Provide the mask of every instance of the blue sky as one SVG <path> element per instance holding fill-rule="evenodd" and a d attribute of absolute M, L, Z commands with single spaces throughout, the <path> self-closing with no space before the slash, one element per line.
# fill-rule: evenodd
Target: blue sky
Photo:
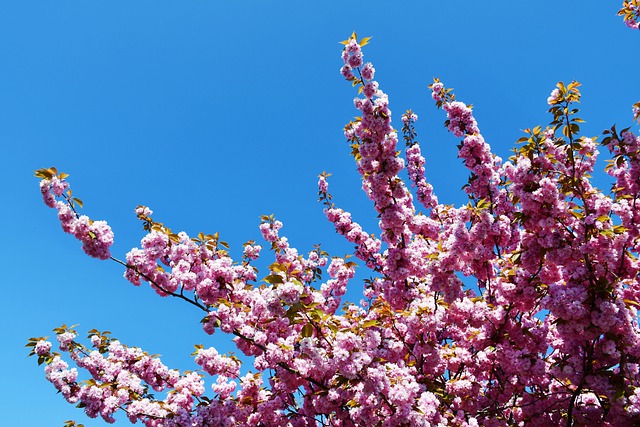
<path fill-rule="evenodd" d="M 86 215 L 109 221 L 117 237 L 112 253 L 120 258 L 144 236 L 132 210 L 139 204 L 151 206 L 158 221 L 191 234 L 219 231 L 236 255 L 247 239 L 259 240 L 259 215 L 273 213 L 286 224 L 281 232 L 304 253 L 319 242 L 335 256 L 349 251 L 324 218 L 317 196 L 317 174 L 331 171 L 330 187 L 337 205 L 353 212 L 354 219 L 375 232 L 377 219 L 363 193 L 341 129 L 357 113 L 351 102 L 356 92 L 339 76 L 341 41 L 355 30 L 361 36 L 373 36 L 364 59 L 373 62 L 381 89 L 389 94 L 398 129 L 400 114 L 410 107 L 421 117 L 416 127 L 427 158 L 427 175 L 442 203 L 465 203 L 460 190 L 468 175 L 455 155 L 457 140 L 443 129 L 444 114 L 435 108 L 426 87 L 436 75 L 456 91 L 458 99 L 473 104 L 481 131 L 499 156 L 506 157 L 522 129 L 551 121 L 545 100 L 558 80 L 582 82 L 584 133 L 594 137 L 616 122 L 620 128 L 632 125 L 631 105 L 640 99 L 636 72 L 640 66 L 637 50 L 640 34 L 626 28 L 616 13 L 621 2 L 588 1 L 484 2 L 465 0 L 454 2 L 311 2 L 117 1 L 34 1 L 0 3 L 0 139 L 2 143 L 1 170 L 8 180 L 1 217 L 5 242 L 0 249 L 4 261 L 0 366 L 4 369 L 0 393 L 6 425 L 59 426 L 72 417 L 88 427 L 103 425 L 63 402 L 23 347 L 29 337 L 45 335 L 61 323 L 78 324 L 82 336 L 91 328 L 109 330 L 123 342 L 161 355 L 168 366 L 194 370 L 190 355 L 195 343 L 230 348 L 221 335 L 207 336 L 199 328 L 200 313 L 177 301 L 157 298 L 147 287 L 135 288 L 123 279 L 119 265 L 86 258 L 76 240 L 62 232 L 54 212 L 42 204 L 33 170 L 54 165 L 69 174 L 74 194 L 84 200 Z M 359 300 L 360 283 L 354 282 L 349 298 Z"/>

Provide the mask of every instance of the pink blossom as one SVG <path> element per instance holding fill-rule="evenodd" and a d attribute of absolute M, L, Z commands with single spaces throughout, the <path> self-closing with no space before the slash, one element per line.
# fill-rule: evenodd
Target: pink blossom
<path fill-rule="evenodd" d="M 61 350 L 67 350 L 69 345 L 76 337 L 78 335 L 72 332 L 67 332 L 57 335 L 57 339 L 59 343 Z"/>
<path fill-rule="evenodd" d="M 340 71 L 343 76 L 348 80 L 352 80 L 354 77 L 354 76 L 351 65 L 346 64 L 345 65 L 341 67 Z"/>
<path fill-rule="evenodd" d="M 244 255 L 248 258 L 254 260 L 258 259 L 262 246 L 258 245 L 246 245 L 244 248 Z"/>
<path fill-rule="evenodd" d="M 136 215 L 140 217 L 140 216 L 145 217 L 150 217 L 153 213 L 153 211 L 149 208 L 145 206 L 138 206 L 135 210 Z"/>
<path fill-rule="evenodd" d="M 34 348 L 35 355 L 36 354 L 40 356 L 46 354 L 50 351 L 51 347 L 51 343 L 47 341 L 43 340 L 38 340 Z"/>
<path fill-rule="evenodd" d="M 558 102 L 558 98 L 560 94 L 560 93 L 559 89 L 555 88 L 551 93 L 547 100 L 547 103 L 550 105 L 554 105 Z"/>
<path fill-rule="evenodd" d="M 372 64 L 372 63 L 368 62 L 362 67 L 361 72 L 362 78 L 366 80 L 373 80 L 373 79 L 375 75 L 375 69 Z"/>
<path fill-rule="evenodd" d="M 50 180 L 43 179 L 40 183 L 40 188 L 44 203 L 51 208 L 55 207 L 55 197 L 50 190 L 51 186 Z"/>

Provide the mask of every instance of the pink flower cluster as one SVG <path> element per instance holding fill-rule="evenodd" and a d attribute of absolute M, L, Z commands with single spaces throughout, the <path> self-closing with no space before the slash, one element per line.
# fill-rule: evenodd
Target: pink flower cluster
<path fill-rule="evenodd" d="M 108 224 L 104 221 L 94 221 L 85 215 L 78 215 L 74 207 L 74 201 L 77 200 L 70 197 L 70 193 L 64 193 L 70 188 L 65 179 L 61 179 L 57 174 L 53 175 L 49 173 L 48 177 L 44 178 L 40 181 L 40 187 L 44 203 L 51 208 L 56 208 L 58 212 L 58 217 L 65 232 L 73 235 L 82 242 L 82 250 L 89 256 L 103 260 L 111 258 L 110 249 L 114 241 L 114 236 L 112 231 Z M 56 200 L 56 198 L 63 198 L 63 200 Z"/>
<path fill-rule="evenodd" d="M 551 93 L 549 97 L 547 99 L 547 103 L 550 105 L 554 105 L 560 102 L 560 92 L 558 88 L 554 88 Z"/>
<path fill-rule="evenodd" d="M 78 372 L 76 368 L 68 369 L 68 364 L 58 355 L 50 353 L 51 344 L 46 341 L 38 341 L 38 354 L 50 358 L 45 370 L 48 379 L 63 395 L 68 402 L 82 404 L 88 416 L 93 418 L 100 416 L 108 423 L 114 422 L 113 414 L 119 410 L 123 409 L 132 422 L 141 421 L 147 426 L 159 426 L 166 425 L 163 420 L 168 414 L 191 410 L 195 401 L 204 393 L 203 381 L 197 373 L 180 374 L 177 370 L 171 370 L 161 363 L 160 359 L 152 357 L 138 348 L 124 346 L 119 342 L 93 331 L 91 335 L 95 350 L 91 350 L 74 341 L 77 334 L 72 330 L 59 328 L 57 336 L 61 350 L 67 352 L 72 360 L 81 368 L 90 374 L 90 380 L 78 381 Z M 151 398 L 149 392 L 150 388 L 158 393 L 171 387 L 172 391 L 162 402 Z"/>
<path fill-rule="evenodd" d="M 262 248 L 262 246 L 258 245 L 253 245 L 249 244 L 244 247 L 244 256 L 248 258 L 248 259 L 255 260 L 259 258 L 260 252 Z"/>
<path fill-rule="evenodd" d="M 438 204 L 437 198 L 433 193 L 433 188 L 427 181 L 425 177 L 425 160 L 421 153 L 420 146 L 415 138 L 417 136 L 415 131 L 414 124 L 419 117 L 414 113 L 409 111 L 402 116 L 404 138 L 407 146 L 406 151 L 407 170 L 413 187 L 416 187 L 416 195 L 418 200 L 425 208 L 430 209 L 434 208 Z M 438 88 L 436 87 L 432 93 L 439 93 L 442 87 Z M 418 230 L 412 229 L 413 232 L 421 233 Z M 427 234 L 432 234 L 428 231 Z"/>
<path fill-rule="evenodd" d="M 383 265 L 380 254 L 381 242 L 373 236 L 365 232 L 359 224 L 352 221 L 351 214 L 340 209 L 335 208 L 325 209 L 325 214 L 328 220 L 334 224 L 337 232 L 345 237 L 348 241 L 356 244 L 355 256 L 366 262 L 368 267 L 374 269 L 381 269 Z"/>

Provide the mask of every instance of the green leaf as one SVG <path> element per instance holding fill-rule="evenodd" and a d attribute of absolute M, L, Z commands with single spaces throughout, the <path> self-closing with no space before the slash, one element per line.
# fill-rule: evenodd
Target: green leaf
<path fill-rule="evenodd" d="M 299 311 L 303 309 L 304 308 L 302 304 L 300 303 L 296 303 L 287 310 L 286 315 L 286 316 L 292 324 L 293 323 Z"/>
<path fill-rule="evenodd" d="M 375 326 L 380 326 L 380 321 L 376 319 L 372 319 L 362 323 L 362 327 L 365 328 L 369 328 Z M 437 257 L 437 254 L 436 255 Z"/>
<path fill-rule="evenodd" d="M 284 283 L 284 279 L 278 274 L 273 274 L 266 276 L 263 280 L 271 284 L 279 284 Z"/>
<path fill-rule="evenodd" d="M 640 303 L 637 301 L 629 299 L 623 299 L 624 303 L 629 307 L 631 306 L 635 306 L 636 308 L 640 308 Z"/>
<path fill-rule="evenodd" d="M 358 404 L 355 400 L 351 399 L 353 400 L 349 400 L 346 404 L 347 407 L 352 408 L 358 406 Z"/>
<path fill-rule="evenodd" d="M 302 328 L 301 332 L 301 336 L 307 338 L 307 337 L 311 337 L 313 334 L 314 328 L 312 324 L 311 323 L 308 323 Z"/>

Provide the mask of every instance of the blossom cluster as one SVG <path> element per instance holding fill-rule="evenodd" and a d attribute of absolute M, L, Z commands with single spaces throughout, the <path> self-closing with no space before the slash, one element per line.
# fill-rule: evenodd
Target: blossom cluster
<path fill-rule="evenodd" d="M 72 198 L 68 183 L 65 179 L 67 175 L 63 173 L 59 174 L 55 168 L 37 170 L 35 175 L 41 178 L 40 189 L 44 202 L 48 207 L 57 209 L 60 222 L 63 230 L 67 233 L 71 234 L 82 243 L 82 250 L 89 256 L 103 260 L 111 258 L 110 249 L 114 241 L 114 234 L 106 221 L 95 221 L 84 215 L 79 215 L 74 208 L 76 204 L 81 206 L 82 202 L 76 198 Z"/>
<path fill-rule="evenodd" d="M 623 3 L 622 8 L 619 10 L 618 15 L 623 16 L 625 24 L 630 28 L 636 30 L 640 29 L 640 0 L 624 0 Z"/>
<path fill-rule="evenodd" d="M 93 349 L 86 347 L 75 340 L 77 335 L 74 329 L 63 326 L 56 329 L 60 350 L 68 353 L 70 358 L 77 366 L 90 374 L 90 380 L 79 381 L 77 368 L 69 369 L 69 364 L 62 359 L 60 354 L 51 352 L 51 342 L 38 338 L 33 349 L 47 364 L 45 368 L 46 377 L 61 393 L 69 403 L 80 404 L 89 417 L 102 417 L 107 423 L 115 422 L 114 413 L 123 409 L 131 422 L 142 421 L 148 426 L 168 425 L 163 420 L 169 414 L 179 413 L 191 410 L 195 401 L 204 393 L 203 379 L 196 372 L 182 374 L 178 371 L 169 369 L 156 357 L 150 356 L 139 348 L 128 347 L 109 337 L 109 333 L 101 333 L 94 330 L 89 335 Z M 172 389 L 165 399 L 159 400 L 153 398 L 149 391 L 161 392 L 169 388 Z"/>
<path fill-rule="evenodd" d="M 430 209 L 435 207 L 438 203 L 437 198 L 433 192 L 433 187 L 427 181 L 425 177 L 425 159 L 422 155 L 420 146 L 416 139 L 417 135 L 413 124 L 418 120 L 418 116 L 409 109 L 402 117 L 403 126 L 402 130 L 406 146 L 406 153 L 407 171 L 413 187 L 415 187 L 417 199 L 425 208 Z M 433 93 L 438 94 L 437 88 Z"/>
<path fill-rule="evenodd" d="M 552 119 L 548 126 L 526 129 L 513 156 L 505 161 L 492 153 L 470 106 L 460 101 L 438 78 L 430 86 L 432 99 L 446 114 L 445 127 L 459 140 L 458 155 L 470 174 L 465 190 L 470 203 L 459 207 L 440 204 L 428 180 L 415 126 L 418 116 L 410 111 L 401 117 L 406 159 L 399 154 L 388 97 L 379 86 L 372 63 L 365 63 L 362 47 L 369 41 L 354 34 L 343 43 L 341 74 L 359 90 L 353 104 L 361 115 L 344 128 L 366 194 L 379 217 L 379 237 L 364 231 L 349 213 L 333 204 L 326 173 L 319 176 L 318 189 L 327 219 L 354 248 L 355 261 L 329 255 L 318 247 L 302 255 L 282 233 L 283 224 L 273 216 L 264 216 L 259 227 L 266 249 L 252 241 L 245 243 L 240 260 L 233 260 L 227 244 L 216 235 L 177 233 L 152 218 L 152 210 L 142 205 L 135 210 L 147 235 L 126 255 L 125 276 L 133 285 L 149 284 L 160 296 L 179 298 L 203 312 L 202 328 L 208 335 L 217 331 L 232 335 L 237 349 L 252 362 L 247 367 L 234 355 L 222 354 L 212 347 L 197 344 L 194 355 L 200 374 L 172 370 L 138 348 L 127 347 L 103 333 L 89 332 L 94 351 L 77 342 L 73 328 L 57 328 L 58 347 L 78 366 L 72 369 L 43 337 L 30 339 L 31 352 L 45 367 L 46 376 L 70 403 L 81 402 L 88 415 L 112 422 L 115 411 L 123 410 L 131 421 L 154 427 L 201 426 L 445 426 L 580 425 L 631 426 L 640 424 L 640 280 L 640 209 L 640 138 L 630 130 L 608 129 L 601 143 L 580 134 L 579 83 L 558 84 L 547 100 Z M 601 145 L 613 155 L 605 171 L 615 180 L 612 195 L 604 195 L 590 182 Z M 51 169 L 41 185 L 46 205 L 56 208 L 68 184 Z M 341 301 L 359 265 L 370 270 L 359 306 Z M 74 212 L 69 194 L 63 216 L 71 232 L 86 226 Z M 274 258 L 261 280 L 254 266 L 268 251 Z M 213 397 L 206 397 L 204 377 L 209 378 Z M 91 379 L 79 381 L 79 369 L 88 373 Z M 152 397 L 151 390 L 165 392 L 167 397 Z M 406 165 L 408 184 L 400 177 Z"/>

